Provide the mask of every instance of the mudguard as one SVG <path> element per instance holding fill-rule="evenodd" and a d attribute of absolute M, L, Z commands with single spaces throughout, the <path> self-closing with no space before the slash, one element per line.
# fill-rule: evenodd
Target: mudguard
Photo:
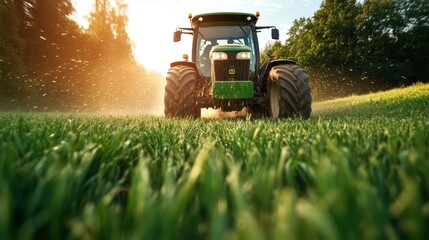
<path fill-rule="evenodd" d="M 170 63 L 170 67 L 179 66 L 177 65 L 182 65 L 192 67 L 196 69 L 197 69 L 197 67 L 195 63 L 194 62 L 186 61 L 178 61 Z"/>

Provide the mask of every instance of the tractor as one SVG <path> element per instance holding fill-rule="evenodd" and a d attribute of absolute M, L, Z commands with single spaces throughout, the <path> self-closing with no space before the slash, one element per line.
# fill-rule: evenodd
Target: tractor
<path fill-rule="evenodd" d="M 182 34 L 193 35 L 191 62 L 185 53 L 184 60 L 171 63 L 166 78 L 164 102 L 165 106 L 164 111 L 166 117 L 191 118 L 201 118 L 201 108 L 208 108 L 219 109 L 226 112 L 239 111 L 246 107 L 253 116 L 280 118 L 298 118 L 309 119 L 311 112 L 311 91 L 308 75 L 304 69 L 291 60 L 276 60 L 272 57 L 265 63 L 260 62 L 260 53 L 257 34 L 264 29 L 271 29 L 271 38 L 279 40 L 279 30 L 274 26 L 255 26 L 260 14 L 223 12 L 225 13 L 210 13 L 195 15 L 189 14 L 190 28 L 178 27 L 174 33 L 174 42 L 181 41 Z"/>

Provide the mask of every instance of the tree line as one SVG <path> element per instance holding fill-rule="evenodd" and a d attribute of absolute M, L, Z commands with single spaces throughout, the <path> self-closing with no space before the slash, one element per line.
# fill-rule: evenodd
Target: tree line
<path fill-rule="evenodd" d="M 288 32 L 288 38 L 285 43 L 277 42 L 268 44 L 264 51 L 272 50 L 277 53 L 277 58 L 289 58 L 308 68 L 316 98 L 325 99 L 332 97 L 370 91 L 418 82 L 428 82 L 429 70 L 429 0 L 367 0 L 363 1 L 349 0 L 325 0 L 311 18 L 296 19 Z M 268 56 L 263 56 L 266 61 Z"/>
<path fill-rule="evenodd" d="M 71 0 L 1 0 L 0 9 L 0 97 L 1 103 L 0 108 L 24 110 L 32 109 L 37 110 L 93 111 L 112 108 L 117 109 L 129 108 L 130 104 L 137 108 L 149 107 L 155 99 L 159 99 L 159 85 L 155 83 L 161 76 L 146 70 L 135 61 L 132 51 L 132 44 L 126 31 L 128 20 L 126 13 L 127 5 L 121 0 L 116 0 L 115 5 L 108 0 L 95 0 L 93 8 L 88 17 L 89 25 L 87 29 L 81 28 L 71 16 L 76 12 Z"/>

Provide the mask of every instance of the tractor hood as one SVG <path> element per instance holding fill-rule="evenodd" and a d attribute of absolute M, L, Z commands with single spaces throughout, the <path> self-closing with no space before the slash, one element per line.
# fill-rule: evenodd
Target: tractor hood
<path fill-rule="evenodd" d="M 217 13 L 208 13 L 195 15 L 191 20 L 192 20 L 192 24 L 194 27 L 198 24 L 202 22 L 211 22 L 224 21 L 245 22 L 249 22 L 255 24 L 257 23 L 258 17 L 254 14 L 249 13 L 227 12 L 219 12 Z"/>
<path fill-rule="evenodd" d="M 225 45 L 220 45 L 214 46 L 211 51 L 212 52 L 251 52 L 251 49 L 247 46 L 239 44 L 227 44 Z"/>

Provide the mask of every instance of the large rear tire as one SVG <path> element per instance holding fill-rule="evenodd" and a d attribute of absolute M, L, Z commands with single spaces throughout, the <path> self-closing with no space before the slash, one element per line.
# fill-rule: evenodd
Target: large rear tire
<path fill-rule="evenodd" d="M 312 99 L 309 79 L 307 74 L 304 69 L 297 65 L 289 64 L 284 64 L 282 65 L 274 66 L 269 73 L 268 86 L 268 92 L 269 112 L 271 117 L 276 118 L 291 118 L 300 117 L 306 119 L 310 118 L 311 110 L 311 105 Z"/>
<path fill-rule="evenodd" d="M 164 112 L 166 117 L 186 117 L 199 118 L 201 115 L 201 109 L 198 107 L 196 99 L 196 92 L 195 90 L 196 86 L 197 74 L 196 69 L 188 66 L 179 65 L 170 68 L 167 73 L 165 90 L 164 103 Z"/>

